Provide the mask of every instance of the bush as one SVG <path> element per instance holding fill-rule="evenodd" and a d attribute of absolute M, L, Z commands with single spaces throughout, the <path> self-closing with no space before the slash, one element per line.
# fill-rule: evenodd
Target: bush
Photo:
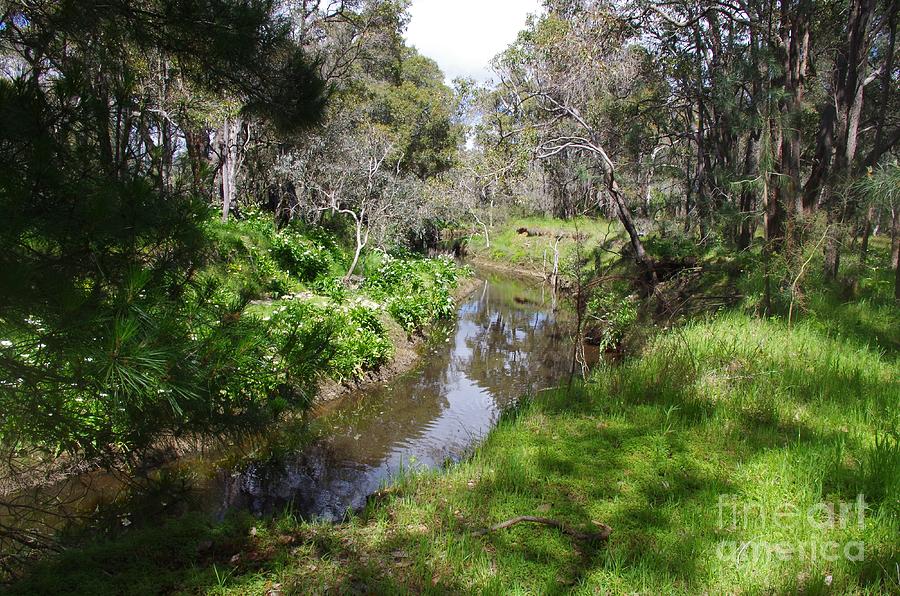
<path fill-rule="evenodd" d="M 393 354 L 393 344 L 388 336 L 386 328 L 374 311 L 361 305 L 356 305 L 349 308 L 341 310 L 336 318 L 339 322 L 340 326 L 335 338 L 335 353 L 332 359 L 330 368 L 333 376 L 338 379 L 360 377 L 365 371 L 374 369 L 391 358 Z"/>
<path fill-rule="evenodd" d="M 645 247 L 648 253 L 657 259 L 667 261 L 684 259 L 697 256 L 701 249 L 698 246 L 697 242 L 680 232 L 674 232 L 670 235 L 664 236 L 653 236 L 646 239 L 645 243 Z"/>
<path fill-rule="evenodd" d="M 335 302 L 343 302 L 347 297 L 347 289 L 341 277 L 321 277 L 312 284 L 312 288 L 320 295 L 328 297 Z"/>
<path fill-rule="evenodd" d="M 303 230 L 293 225 L 277 231 L 270 215 L 251 210 L 244 219 L 225 222 L 213 221 L 207 222 L 207 234 L 216 248 L 215 260 L 227 264 L 228 272 L 246 278 L 249 282 L 263 290 L 279 295 L 288 293 L 295 288 L 295 280 L 311 282 L 325 276 L 343 260 L 343 254 L 332 236 L 321 230 Z"/>
<path fill-rule="evenodd" d="M 2 358 L 17 365 L 19 375 L 4 383 L 0 395 L 0 442 L 9 445 L 19 440 L 49 452 L 64 452 L 107 458 L 148 448 L 161 434 L 206 433 L 217 435 L 249 431 L 267 424 L 285 408 L 305 406 L 309 400 L 317 371 L 328 361 L 323 344 L 327 329 L 308 327 L 288 338 L 282 333 L 273 336 L 272 329 L 257 318 L 243 314 L 247 299 L 223 290 L 219 278 L 209 276 L 175 299 L 157 285 L 151 271 L 134 271 L 126 284 L 85 323 L 68 328 L 76 342 L 45 335 L 47 318 L 32 316 L 31 330 L 3 330 Z"/>
<path fill-rule="evenodd" d="M 305 336 L 319 329 L 327 337 L 320 347 L 325 359 L 320 371 L 337 380 L 360 377 L 365 371 L 373 369 L 385 362 L 392 356 L 393 346 L 385 328 L 375 311 L 361 305 L 334 309 L 301 302 L 289 302 L 277 308 L 271 322 L 275 335 L 281 338 L 279 345 L 285 345 L 292 336 Z"/>
<path fill-rule="evenodd" d="M 603 292 L 592 298 L 587 305 L 586 314 L 589 320 L 595 323 L 594 339 L 602 350 L 613 348 L 620 346 L 628 331 L 637 319 L 637 308 L 634 302 L 630 299 L 611 292 Z"/>
<path fill-rule="evenodd" d="M 272 254 L 279 266 L 286 271 L 304 281 L 312 281 L 329 272 L 334 256 L 323 246 L 293 231 L 280 231 L 272 239 Z"/>
<path fill-rule="evenodd" d="M 374 296 L 386 301 L 388 311 L 405 330 L 412 332 L 436 320 L 453 317 L 454 305 L 452 294 L 461 271 L 450 258 L 444 257 L 433 259 L 416 258 L 404 255 L 407 258 L 400 258 L 390 255 L 384 255 L 381 267 L 367 278 L 364 288 Z"/>

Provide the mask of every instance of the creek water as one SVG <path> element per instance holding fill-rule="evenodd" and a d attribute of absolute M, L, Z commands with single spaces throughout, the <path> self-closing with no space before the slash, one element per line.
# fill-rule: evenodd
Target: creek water
<path fill-rule="evenodd" d="M 501 412 L 523 396 L 558 383 L 568 370 L 571 356 L 566 321 L 554 307 L 550 291 L 536 281 L 481 271 L 476 289 L 459 303 L 456 320 L 432 331 L 416 368 L 381 387 L 346 396 L 314 421 L 322 438 L 296 451 L 281 452 L 231 472 L 220 472 L 209 485 L 207 506 L 221 515 L 232 509 L 247 509 L 259 515 L 291 509 L 304 517 L 335 520 L 364 505 L 366 499 L 403 470 L 437 467 L 462 457 L 494 427 Z"/>
<path fill-rule="evenodd" d="M 548 288 L 536 280 L 489 271 L 478 271 L 476 289 L 459 302 L 456 318 L 431 329 L 415 369 L 385 384 L 345 396 L 322 407 L 308 419 L 274 429 L 232 453 L 199 453 L 163 467 L 155 477 L 177 477 L 183 489 L 176 494 L 151 482 L 151 490 L 136 491 L 121 479 L 99 471 L 76 476 L 54 485 L 35 488 L 12 499 L 18 513 L 31 512 L 24 521 L 30 527 L 44 527 L 50 532 L 62 529 L 73 516 L 93 527 L 153 523 L 162 515 L 176 515 L 187 510 L 199 509 L 221 519 L 231 510 L 248 510 L 260 516 L 288 510 L 307 519 L 336 520 L 363 506 L 368 498 L 404 470 L 438 467 L 464 457 L 494 426 L 502 412 L 526 395 L 554 386 L 569 372 L 571 354 L 570 323 Z M 10 518 L 9 512 L 0 511 L 0 521 Z M 52 500 L 59 513 L 45 508 Z M 22 523 L 23 519 L 14 515 L 10 521 Z"/>

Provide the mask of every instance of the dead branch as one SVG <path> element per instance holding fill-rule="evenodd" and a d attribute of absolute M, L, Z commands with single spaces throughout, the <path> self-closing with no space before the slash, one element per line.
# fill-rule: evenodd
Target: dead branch
<path fill-rule="evenodd" d="M 535 523 L 553 527 L 570 536 L 579 540 L 587 542 L 603 542 L 607 541 L 612 531 L 610 527 L 604 524 L 600 524 L 600 529 L 596 532 L 581 532 L 562 522 L 553 519 L 531 516 L 517 516 L 504 521 L 489 527 L 473 532 L 473 535 L 478 536 L 502 530 L 523 522 Z"/>

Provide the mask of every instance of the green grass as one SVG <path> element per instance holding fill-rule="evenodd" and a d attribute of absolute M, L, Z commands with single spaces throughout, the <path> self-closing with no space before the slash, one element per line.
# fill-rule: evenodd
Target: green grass
<path fill-rule="evenodd" d="M 573 592 L 650 593 L 883 593 L 899 590 L 900 480 L 900 409 L 900 366 L 879 350 L 829 337 L 820 325 L 805 320 L 788 330 L 785 323 L 731 312 L 657 335 L 641 356 L 615 368 L 602 368 L 572 392 L 544 392 L 505 418 L 471 459 L 444 472 L 410 476 L 349 523 L 333 526 L 301 523 L 288 516 L 258 523 L 252 536 L 246 519 L 224 527 L 172 524 L 172 537 L 159 528 L 74 552 L 40 566 L 12 593 L 113 593 L 125 585 L 136 586 L 130 593 L 159 592 L 263 593 L 278 583 L 288 594 L 314 591 L 534 593 Z M 733 543 L 782 544 L 803 548 L 830 543 L 864 543 L 862 561 L 791 556 L 740 560 L 716 555 Z M 609 524 L 614 531 L 607 547 L 581 544 L 549 527 L 521 525 L 486 536 L 474 536 L 474 530 L 523 513 L 551 517 L 586 530 L 596 521 Z M 777 519 L 778 511 L 821 512 L 821 503 L 853 503 L 859 494 L 865 494 L 864 527 L 858 527 L 855 504 L 846 528 L 810 522 L 805 516 Z"/>
<path fill-rule="evenodd" d="M 900 310 L 893 295 L 894 274 L 890 264 L 890 239 L 883 237 L 872 238 L 869 254 L 865 262 L 861 261 L 858 251 L 845 249 L 842 256 L 839 282 L 827 282 L 823 279 L 820 247 L 813 243 L 808 244 L 791 265 L 776 259 L 772 265 L 773 308 L 783 317 L 787 317 L 793 300 L 793 319 L 801 318 L 817 328 L 823 334 L 857 346 L 866 346 L 885 353 L 889 358 L 896 358 L 900 351 Z M 749 253 L 741 256 L 739 279 L 720 279 L 726 283 L 737 286 L 744 296 L 743 308 L 749 312 L 759 312 L 763 303 L 764 271 L 759 255 Z M 809 264 L 800 275 L 800 264 L 808 259 Z M 732 259 L 730 268 L 734 269 L 737 259 Z M 711 293 L 723 292 L 710 288 Z"/>
<path fill-rule="evenodd" d="M 576 245 L 575 234 L 584 235 L 583 249 L 586 257 L 591 256 L 605 263 L 611 262 L 618 256 L 611 251 L 620 251 L 625 238 L 624 231 L 618 223 L 601 219 L 582 217 L 570 220 L 533 216 L 512 218 L 504 223 L 502 227 L 494 230 L 490 237 L 490 245 L 488 249 L 483 235 L 474 235 L 469 238 L 468 249 L 471 255 L 537 271 L 550 271 L 552 267 L 556 237 L 561 234 L 559 245 L 561 269 L 570 268 L 575 258 Z M 516 231 L 521 228 L 526 228 L 537 235 L 527 236 Z"/>
<path fill-rule="evenodd" d="M 732 309 L 652 333 L 640 352 L 619 365 L 602 367 L 572 389 L 540 392 L 509 413 L 471 458 L 446 470 L 408 475 L 346 523 L 331 526 L 298 521 L 288 513 L 265 521 L 238 515 L 219 526 L 192 516 L 153 528 L 138 528 L 42 562 L 10 590 L 14 594 L 53 593 L 178 593 L 261 594 L 277 588 L 286 593 L 642 593 L 646 594 L 747 593 L 875 594 L 900 592 L 900 362 L 900 312 L 891 296 L 884 247 L 877 244 L 866 264 L 848 254 L 843 275 L 857 283 L 823 284 L 815 262 L 800 284 L 794 320 L 755 317 L 760 267 L 749 261 L 739 282 L 746 298 Z M 614 528 L 608 545 L 583 544 L 550 527 L 523 524 L 483 536 L 476 531 L 519 514 L 551 517 L 585 532 L 601 522 Z M 835 523 L 828 523 L 828 505 L 835 509 Z"/>
<path fill-rule="evenodd" d="M 842 275 L 844 281 L 833 285 L 830 292 L 807 291 L 808 297 L 804 305 L 807 316 L 829 334 L 838 335 L 852 341 L 885 351 L 895 356 L 900 353 L 900 309 L 892 294 L 896 276 L 890 266 L 890 237 L 880 236 L 871 240 L 869 253 L 865 263 L 861 261 L 858 252 L 853 251 L 843 256 Z M 809 285 L 814 288 L 819 282 L 817 269 Z"/>

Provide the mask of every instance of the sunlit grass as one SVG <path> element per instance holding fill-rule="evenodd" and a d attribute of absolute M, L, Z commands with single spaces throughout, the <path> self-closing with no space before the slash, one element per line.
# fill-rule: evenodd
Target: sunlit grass
<path fill-rule="evenodd" d="M 469 240 L 469 250 L 472 255 L 538 271 L 548 271 L 552 269 L 556 239 L 560 237 L 558 245 L 561 269 L 571 267 L 576 253 L 575 235 L 583 236 L 582 243 L 583 257 L 602 259 L 604 263 L 612 261 L 617 254 L 608 251 L 620 251 L 624 237 L 624 231 L 618 223 L 596 218 L 583 217 L 567 220 L 535 216 L 510 219 L 490 234 L 491 245 L 488 249 L 483 235 L 473 235 Z M 521 234 L 517 231 L 526 227 L 532 235 Z"/>
<path fill-rule="evenodd" d="M 572 392 L 543 392 L 507 416 L 472 458 L 448 470 L 408 476 L 349 523 L 333 526 L 302 523 L 287 515 L 268 522 L 244 519 L 225 528 L 194 523 L 167 536 L 160 529 L 69 555 L 36 571 L 18 590 L 33 593 L 82 585 L 100 594 L 134 575 L 133 585 L 151 590 L 224 593 L 262 593 L 279 584 L 288 594 L 324 590 L 540 593 L 559 591 L 630 593 L 814 592 L 879 593 L 897 589 L 900 452 L 897 434 L 900 367 L 878 350 L 828 337 L 816 323 L 800 322 L 789 331 L 785 323 L 730 313 L 662 334 L 648 345 L 643 355 L 617 367 L 602 368 Z M 523 513 L 551 517 L 585 530 L 600 521 L 614 528 L 606 547 L 578 543 L 550 527 L 521 525 L 486 536 L 473 536 L 475 530 Z M 792 555 L 735 558 L 732 544 L 821 546 L 863 543 L 863 561 Z M 812 524 L 804 514 L 824 503 L 853 504 L 846 528 Z M 865 494 L 864 526 L 857 526 L 857 495 Z M 88 584 L 65 581 L 66 574 L 92 574 Z M 786 507 L 805 513 L 782 521 L 774 516 Z"/>

